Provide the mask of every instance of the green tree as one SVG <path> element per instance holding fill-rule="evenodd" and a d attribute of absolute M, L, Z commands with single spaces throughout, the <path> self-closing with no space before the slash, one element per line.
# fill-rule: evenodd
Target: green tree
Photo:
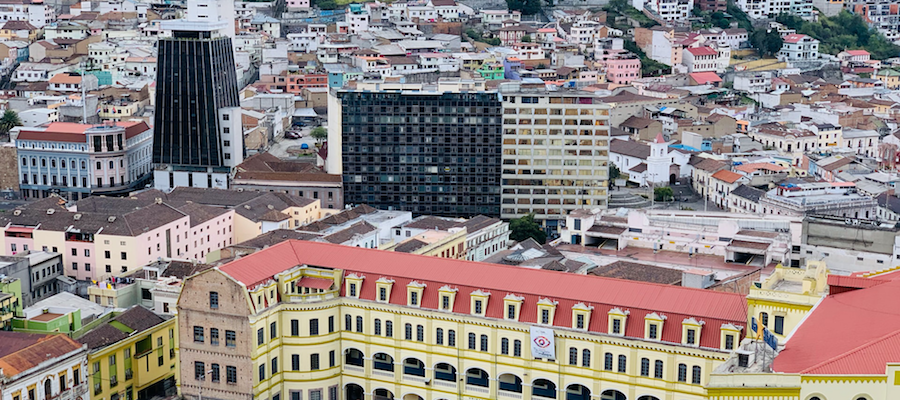
<path fill-rule="evenodd" d="M 541 0 L 506 0 L 509 10 L 520 11 L 524 15 L 531 15 L 535 14 L 540 13 L 542 9 Z"/>
<path fill-rule="evenodd" d="M 616 165 L 611 163 L 609 167 L 609 177 L 610 181 L 612 181 L 616 179 L 618 179 L 621 174 L 620 170 L 618 169 Z"/>
<path fill-rule="evenodd" d="M 871 55 L 872 59 L 880 60 L 900 56 L 900 47 L 892 43 L 876 30 L 872 28 L 858 15 L 843 10 L 838 15 L 831 17 L 822 17 L 815 21 L 806 21 L 796 16 L 784 14 L 778 16 L 776 20 L 799 33 L 808 35 L 820 41 L 819 52 L 835 55 L 840 52 L 849 49 L 866 49 Z"/>
<path fill-rule="evenodd" d="M 750 36 L 751 45 L 758 51 L 760 55 L 767 56 L 772 56 L 780 51 L 783 44 L 783 40 L 777 32 L 777 31 L 766 32 L 765 30 L 755 30 Z"/>
<path fill-rule="evenodd" d="M 655 187 L 654 190 L 654 197 L 655 201 L 669 201 L 674 198 L 674 194 L 673 190 L 669 187 Z"/>
<path fill-rule="evenodd" d="M 7 134 L 11 131 L 12 128 L 23 125 L 17 113 L 13 110 L 7 108 L 0 119 L 0 133 Z"/>
<path fill-rule="evenodd" d="M 542 244 L 546 242 L 546 234 L 538 223 L 534 219 L 534 214 L 533 213 L 511 220 L 509 225 L 510 231 L 510 239 L 517 241 L 522 241 L 531 238 Z"/>
<path fill-rule="evenodd" d="M 317 143 L 320 143 L 326 140 L 327 140 L 328 134 L 327 130 L 320 126 L 313 129 L 312 130 L 310 135 L 315 139 L 316 139 Z"/>
<path fill-rule="evenodd" d="M 521 38 L 521 42 L 525 43 L 529 43 L 533 41 L 532 40 L 531 36 L 527 35 L 525 35 Z"/>

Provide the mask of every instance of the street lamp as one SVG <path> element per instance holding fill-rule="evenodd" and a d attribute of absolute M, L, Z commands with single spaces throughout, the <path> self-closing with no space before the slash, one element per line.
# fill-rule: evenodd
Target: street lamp
<path fill-rule="evenodd" d="M 211 369 L 207 371 L 201 376 L 201 383 L 199 386 L 198 396 L 198 400 L 202 400 L 202 384 L 205 380 L 206 376 L 213 372 L 213 369 Z"/>

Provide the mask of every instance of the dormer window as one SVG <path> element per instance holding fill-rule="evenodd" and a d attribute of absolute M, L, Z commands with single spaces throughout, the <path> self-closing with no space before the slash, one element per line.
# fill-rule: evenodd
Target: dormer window
<path fill-rule="evenodd" d="M 439 289 L 439 294 L 440 300 L 439 309 L 442 311 L 446 311 L 450 312 L 454 310 L 453 309 L 455 302 L 455 297 L 458 289 L 447 286 L 444 286 Z"/>
<path fill-rule="evenodd" d="M 391 294 L 391 290 L 394 280 L 382 277 L 376 281 L 377 294 L 376 301 L 385 303 L 389 302 Z"/>
<path fill-rule="evenodd" d="M 470 313 L 474 315 L 481 316 L 485 316 L 485 311 L 490 294 L 491 293 L 480 290 L 477 290 L 471 293 L 471 306 Z"/>
<path fill-rule="evenodd" d="M 587 330 L 589 325 L 590 317 L 594 306 L 588 306 L 583 303 L 579 303 L 572 307 L 572 328 L 580 330 Z"/>
<path fill-rule="evenodd" d="M 408 299 L 408 306 L 415 307 L 419 307 L 421 303 L 423 292 L 426 286 L 424 283 L 414 281 L 407 285 Z"/>
<path fill-rule="evenodd" d="M 538 312 L 538 323 L 546 325 L 551 325 L 553 324 L 557 302 L 544 298 L 540 298 L 537 304 Z"/>
<path fill-rule="evenodd" d="M 509 294 L 504 297 L 505 313 L 504 318 L 508 320 L 518 321 L 520 313 L 521 307 L 522 302 L 524 301 L 524 297 L 518 296 L 513 294 Z"/>
<path fill-rule="evenodd" d="M 359 295 L 362 283 L 365 278 L 364 276 L 359 276 L 355 274 L 351 273 L 345 277 L 346 284 L 345 288 L 345 296 L 359 299 Z"/>
<path fill-rule="evenodd" d="M 664 322 L 667 316 L 663 315 L 660 315 L 656 313 L 652 313 L 645 316 L 645 339 L 652 340 L 660 340 Z"/>
<path fill-rule="evenodd" d="M 626 310 L 624 311 L 618 308 L 614 308 L 608 312 L 608 333 L 613 335 L 624 336 L 626 324 L 627 319 L 630 312 Z"/>
<path fill-rule="evenodd" d="M 735 325 L 728 323 L 721 325 L 720 332 L 720 349 L 722 350 L 731 351 L 737 348 L 739 338 L 743 327 Z"/>
<path fill-rule="evenodd" d="M 706 323 L 703 321 L 698 321 L 694 318 L 686 318 L 682 324 L 682 344 L 690 346 L 699 346 L 700 341 L 700 337 L 702 326 Z"/>

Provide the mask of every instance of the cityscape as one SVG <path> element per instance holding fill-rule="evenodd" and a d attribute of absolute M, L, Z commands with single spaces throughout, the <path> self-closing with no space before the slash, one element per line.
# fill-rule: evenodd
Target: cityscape
<path fill-rule="evenodd" d="M 0 0 L 0 333 L 0 400 L 900 400 L 900 4 L 891 0 Z"/>

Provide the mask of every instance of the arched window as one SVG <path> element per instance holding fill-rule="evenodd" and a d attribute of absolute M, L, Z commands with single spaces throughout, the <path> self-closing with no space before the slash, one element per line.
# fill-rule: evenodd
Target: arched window
<path fill-rule="evenodd" d="M 613 367 L 613 355 L 614 354 L 606 352 L 604 356 L 604 370 L 608 371 L 612 371 Z"/>
<path fill-rule="evenodd" d="M 412 340 L 412 326 L 410 323 L 406 323 L 404 327 L 405 329 L 405 340 Z"/>
<path fill-rule="evenodd" d="M 578 351 L 575 347 L 570 347 L 569 350 L 569 365 L 577 365 L 577 359 Z"/>
<path fill-rule="evenodd" d="M 468 336 L 468 349 L 473 350 L 477 349 L 476 348 L 476 334 L 474 333 L 469 333 Z"/>
<path fill-rule="evenodd" d="M 381 335 L 381 320 L 379 319 L 375 319 L 374 322 L 374 334 L 377 335 Z"/>
<path fill-rule="evenodd" d="M 393 337 L 393 325 L 392 321 L 388 320 L 386 321 L 385 322 L 385 336 L 388 337 Z"/>
<path fill-rule="evenodd" d="M 521 357 L 522 355 L 522 342 L 519 340 L 514 340 L 514 348 L 513 355 L 516 357 Z"/>
<path fill-rule="evenodd" d="M 584 349 L 582 352 L 582 366 L 585 367 L 590 367 L 591 359 L 591 353 L 589 349 Z"/>
<path fill-rule="evenodd" d="M 681 363 L 678 366 L 678 377 L 677 375 L 678 382 L 686 382 L 687 378 L 687 367 L 685 364 Z"/>
<path fill-rule="evenodd" d="M 501 341 L 501 354 L 504 355 L 508 355 L 509 353 L 509 340 L 506 338 L 502 338 Z"/>
<path fill-rule="evenodd" d="M 52 384 L 50 379 L 47 379 L 44 383 L 44 397 L 49 400 L 52 396 Z"/>
<path fill-rule="evenodd" d="M 437 345 L 443 345 L 443 329 L 441 328 L 437 328 L 436 330 L 435 337 L 435 341 Z"/>

